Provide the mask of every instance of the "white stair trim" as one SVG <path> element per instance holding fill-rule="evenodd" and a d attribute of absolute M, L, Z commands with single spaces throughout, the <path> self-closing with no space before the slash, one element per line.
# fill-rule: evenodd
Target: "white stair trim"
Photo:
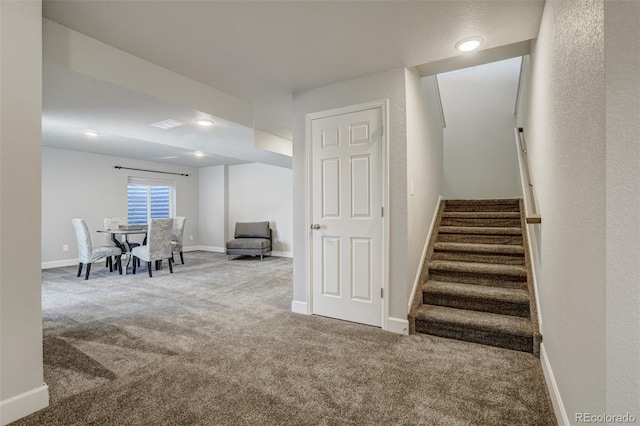
<path fill-rule="evenodd" d="M 443 199 L 442 196 L 439 196 L 429 229 L 426 239 L 418 269 L 416 273 L 412 290 L 410 298 L 408 302 L 408 312 L 410 312 L 420 281 L 421 275 L 429 245 L 434 229 L 438 214 L 440 210 L 441 203 Z"/>
<path fill-rule="evenodd" d="M 549 361 L 544 343 L 541 343 L 540 348 L 540 354 L 541 364 L 548 390 L 555 412 L 558 424 L 567 426 L 571 425 L 565 408 Z"/>

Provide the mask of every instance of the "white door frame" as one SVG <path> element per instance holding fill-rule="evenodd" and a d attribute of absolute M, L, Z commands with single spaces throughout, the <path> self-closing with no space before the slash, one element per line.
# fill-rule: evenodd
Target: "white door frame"
<path fill-rule="evenodd" d="M 307 294 L 306 301 L 308 314 L 313 315 L 313 261 L 312 232 L 311 228 L 312 220 L 312 196 L 313 192 L 312 183 L 312 139 L 311 128 L 312 120 L 378 108 L 381 108 L 381 121 L 383 125 L 383 134 L 381 139 L 382 167 L 382 206 L 384 213 L 382 220 L 382 257 L 383 261 L 381 273 L 381 280 L 383 292 L 382 309 L 382 330 L 388 330 L 389 276 L 389 209 L 389 147 L 388 99 L 376 101 L 307 114 L 305 135 L 307 164 L 305 178 L 305 183 L 307 190 L 305 194 L 305 226 L 306 231 L 305 235 L 307 251 Z"/>

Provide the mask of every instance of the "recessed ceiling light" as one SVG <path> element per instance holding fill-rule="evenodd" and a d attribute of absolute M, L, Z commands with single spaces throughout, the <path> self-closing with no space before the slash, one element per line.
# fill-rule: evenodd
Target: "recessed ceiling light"
<path fill-rule="evenodd" d="M 214 124 L 215 123 L 210 120 L 204 119 L 200 119 L 195 122 L 198 124 L 198 125 L 206 127 L 210 126 Z"/>
<path fill-rule="evenodd" d="M 475 50 L 482 44 L 483 40 L 481 37 L 470 37 L 459 41 L 456 45 L 456 49 L 463 52 L 469 52 Z"/>
<path fill-rule="evenodd" d="M 95 131 L 86 131 L 85 133 L 86 135 L 94 137 L 99 135 L 99 133 Z"/>
<path fill-rule="evenodd" d="M 200 151 L 196 151 L 195 154 L 195 156 L 199 157 L 203 157 L 204 155 L 204 153 Z"/>

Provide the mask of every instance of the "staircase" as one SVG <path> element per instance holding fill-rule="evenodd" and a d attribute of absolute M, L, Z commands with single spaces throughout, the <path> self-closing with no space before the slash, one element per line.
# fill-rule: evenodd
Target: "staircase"
<path fill-rule="evenodd" d="M 528 247 L 521 199 L 497 199 L 493 200 L 446 200 L 441 203 L 414 302 L 409 316 L 411 332 L 428 334 L 532 353 L 538 356 L 541 337 L 538 326 L 536 308 L 530 269 Z"/>

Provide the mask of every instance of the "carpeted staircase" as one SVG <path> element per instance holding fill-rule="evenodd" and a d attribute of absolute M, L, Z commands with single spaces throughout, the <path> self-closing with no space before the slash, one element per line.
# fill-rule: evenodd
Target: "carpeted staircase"
<path fill-rule="evenodd" d="M 538 327 L 535 300 L 531 278 L 529 254 L 521 199 L 497 199 L 493 200 L 446 200 L 441 203 L 422 272 L 420 284 L 409 316 L 411 331 L 534 353 L 538 357 L 541 338 Z"/>

